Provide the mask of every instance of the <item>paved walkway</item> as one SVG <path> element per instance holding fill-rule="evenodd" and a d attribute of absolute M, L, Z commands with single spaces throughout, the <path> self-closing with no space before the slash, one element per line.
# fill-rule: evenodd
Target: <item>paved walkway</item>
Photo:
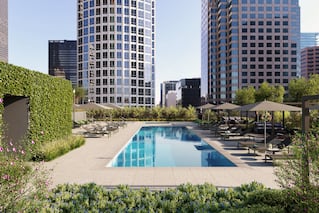
<path fill-rule="evenodd" d="M 264 163 L 260 156 L 248 155 L 246 150 L 236 149 L 237 142 L 225 142 L 215 137 L 207 130 L 198 129 L 193 123 L 185 123 L 193 131 L 200 136 L 207 142 L 237 165 L 237 167 L 186 167 L 140 168 L 114 168 L 106 166 L 139 129 L 142 126 L 155 124 L 144 122 L 128 122 L 127 127 L 122 128 L 110 137 L 92 138 L 87 138 L 85 145 L 66 154 L 50 162 L 45 163 L 47 167 L 51 172 L 53 186 L 64 183 L 77 183 L 79 184 L 92 182 L 109 187 L 115 187 L 120 184 L 124 184 L 133 187 L 138 187 L 145 186 L 153 188 L 160 188 L 173 187 L 183 183 L 202 184 L 206 182 L 211 183 L 218 187 L 232 187 L 255 181 L 262 183 L 268 187 L 275 188 L 279 188 L 275 181 L 274 168 L 271 163 Z M 164 123 L 160 125 L 173 125 L 177 123 Z"/>

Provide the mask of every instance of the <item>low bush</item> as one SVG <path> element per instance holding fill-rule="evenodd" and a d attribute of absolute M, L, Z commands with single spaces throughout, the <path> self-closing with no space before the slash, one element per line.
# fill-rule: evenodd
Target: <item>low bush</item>
<path fill-rule="evenodd" d="M 221 211 L 221 213 L 286 213 L 285 209 L 277 205 L 275 206 L 270 206 L 262 204 L 255 204 L 257 205 L 245 206 L 241 208 L 233 208 L 226 210 Z"/>
<path fill-rule="evenodd" d="M 92 118 L 96 120 L 122 120 L 123 118 L 128 121 L 193 121 L 197 118 L 196 109 L 190 105 L 188 108 L 178 107 L 168 107 L 164 108 L 160 107 L 149 108 L 141 107 L 127 107 L 119 109 L 115 109 L 109 110 L 110 109 L 102 110 L 91 110 L 87 112 L 87 117 Z"/>
<path fill-rule="evenodd" d="M 0 145 L 0 212 L 37 212 L 38 210 L 46 207 L 48 194 L 47 187 L 50 182 L 42 163 L 31 163 L 26 161 L 28 154 L 33 148 L 36 145 L 33 143 L 28 146 L 23 147 L 12 142 L 7 145 Z"/>
<path fill-rule="evenodd" d="M 173 189 L 168 189 L 161 191 L 151 191 L 145 188 L 134 190 L 124 185 L 119 186 L 115 189 L 111 190 L 106 189 L 93 183 L 81 185 L 71 184 L 65 184 L 57 186 L 49 197 L 48 201 L 50 204 L 50 210 L 58 212 L 285 212 L 282 205 L 282 198 L 279 190 L 273 190 L 267 189 L 262 185 L 254 182 L 232 189 L 218 189 L 211 184 L 196 185 L 186 184 L 181 185 Z M 252 198 L 257 195 L 257 198 Z"/>
<path fill-rule="evenodd" d="M 83 137 L 79 136 L 68 136 L 66 138 L 49 142 L 46 143 L 41 146 L 34 157 L 34 160 L 39 161 L 43 160 L 45 161 L 49 161 L 54 159 L 72 150 L 81 146 L 85 143 L 85 139 Z"/>

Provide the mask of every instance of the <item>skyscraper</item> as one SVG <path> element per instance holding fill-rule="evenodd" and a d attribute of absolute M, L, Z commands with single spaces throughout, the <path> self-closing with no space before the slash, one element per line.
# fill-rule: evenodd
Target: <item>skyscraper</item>
<path fill-rule="evenodd" d="M 77 84 L 77 50 L 76 41 L 68 40 L 50 40 L 49 43 L 49 75 L 63 77 L 71 81 L 74 88 Z"/>
<path fill-rule="evenodd" d="M 169 91 L 176 91 L 176 85 L 178 81 L 163 81 L 165 82 L 161 83 L 160 88 L 160 95 L 161 97 L 160 102 L 160 106 L 163 107 L 167 107 L 166 98 L 167 95 Z"/>
<path fill-rule="evenodd" d="M 289 80 L 296 77 L 300 71 L 299 63 L 300 49 L 300 9 L 298 0 L 202 0 L 202 95 L 209 102 L 217 102 L 233 101 L 235 97 L 235 92 L 239 89 L 250 86 L 257 88 L 265 81 L 272 85 L 283 85 L 287 91 Z"/>
<path fill-rule="evenodd" d="M 78 0 L 78 85 L 87 89 L 87 94 L 86 101 L 92 101 L 98 103 L 110 103 L 122 106 L 138 106 L 153 107 L 155 103 L 155 0 Z"/>
<path fill-rule="evenodd" d="M 319 33 L 317 32 L 310 32 L 308 33 L 301 33 L 301 37 L 300 42 L 301 50 L 307 47 L 319 46 Z"/>
<path fill-rule="evenodd" d="M 0 0 L 0 61 L 8 62 L 8 0 Z"/>
<path fill-rule="evenodd" d="M 310 47 L 307 47 L 302 49 L 301 54 L 301 76 L 307 78 L 312 75 L 315 74 L 319 74 L 319 46 L 314 46 Z"/>

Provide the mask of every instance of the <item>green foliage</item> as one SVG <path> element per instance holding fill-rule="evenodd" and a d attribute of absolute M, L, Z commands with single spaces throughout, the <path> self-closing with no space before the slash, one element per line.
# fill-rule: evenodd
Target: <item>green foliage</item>
<path fill-rule="evenodd" d="M 48 201 L 52 205 L 47 209 L 51 212 L 284 212 L 285 204 L 284 196 L 280 190 L 273 190 L 267 189 L 262 185 L 254 182 L 232 189 L 218 189 L 214 186 L 208 183 L 200 185 L 182 184 L 176 188 L 168 189 L 161 191 L 151 191 L 146 188 L 138 189 L 134 190 L 125 185 L 121 185 L 111 191 L 92 183 L 83 185 L 69 184 L 60 185 L 53 189 Z"/>
<path fill-rule="evenodd" d="M 75 101 L 74 99 L 75 103 L 80 103 L 80 101 L 84 98 L 86 94 L 86 90 L 82 87 L 75 87 L 74 90 L 75 94 L 74 95 Z"/>
<path fill-rule="evenodd" d="M 258 90 L 256 90 L 252 87 L 245 88 L 237 90 L 236 92 L 235 103 L 239 105 L 244 105 L 262 101 L 266 100 L 271 101 L 282 103 L 285 91 L 283 86 L 279 85 L 280 86 L 272 86 L 268 84 L 270 83 L 264 82 L 260 85 L 260 86 Z"/>
<path fill-rule="evenodd" d="M 304 97 L 307 86 L 307 80 L 303 77 L 302 77 L 298 79 L 293 79 L 289 82 L 288 86 L 289 90 L 288 97 L 289 101 L 301 102 L 302 97 L 303 95 Z"/>
<path fill-rule="evenodd" d="M 236 92 L 235 103 L 239 105 L 244 105 L 248 104 L 255 103 L 255 91 L 254 87 L 250 87 L 252 86 L 245 88 L 237 90 Z"/>
<path fill-rule="evenodd" d="M 71 84 L 69 81 L 58 78 L 54 78 L 50 76 L 37 72 L 28 70 L 24 68 L 0 62 L 0 98 L 3 99 L 5 95 L 22 96 L 29 97 L 29 106 L 30 110 L 28 139 L 36 141 L 39 144 L 56 139 L 62 138 L 71 134 L 72 124 L 71 114 L 72 110 L 73 96 Z M 0 109 L 0 116 L 3 112 L 3 105 Z M 2 125 L 2 119 L 0 119 L 0 125 Z M 2 127 L 0 131 L 4 131 Z M 1 136 L 4 133 L 0 133 Z"/>
<path fill-rule="evenodd" d="M 49 181 L 41 163 L 30 164 L 25 161 L 27 154 L 34 144 L 30 144 L 30 146 L 21 147 L 21 145 L 17 146 L 11 142 L 8 145 L 0 146 L 0 212 L 34 212 L 46 206 L 46 198 L 48 194 L 47 188 Z"/>
<path fill-rule="evenodd" d="M 287 189 L 287 199 L 289 199 L 291 203 L 295 204 L 294 206 L 295 212 L 305 211 L 308 212 L 315 212 L 319 207 L 318 199 L 319 195 L 319 148 L 318 135 L 315 130 L 314 133 L 304 134 L 300 135 L 296 135 L 293 140 L 292 154 L 294 152 L 295 159 L 287 160 L 281 163 L 280 167 L 276 168 L 276 174 L 278 178 L 278 183 L 285 189 Z"/>
<path fill-rule="evenodd" d="M 298 79 L 294 79 L 290 81 L 288 86 L 289 90 L 289 91 L 288 97 L 289 101 L 301 102 L 302 98 L 302 96 L 315 95 L 319 94 L 319 75 L 317 74 L 313 74 L 315 75 L 311 75 L 309 79 L 304 79 L 306 78 L 302 77 Z"/>
<path fill-rule="evenodd" d="M 272 86 L 268 84 L 270 83 L 264 82 L 260 85 L 260 86 L 258 90 L 255 92 L 255 96 L 256 102 L 264 101 L 265 100 L 277 102 L 282 103 L 285 90 L 284 90 L 283 86 Z"/>
<path fill-rule="evenodd" d="M 285 209 L 278 205 L 274 206 L 270 206 L 262 204 L 253 204 L 253 205 L 242 207 L 244 208 L 233 208 L 226 210 L 221 211 L 221 213 L 285 213 L 287 212 Z"/>
<path fill-rule="evenodd" d="M 203 115 L 202 121 L 203 119 L 203 121 L 207 121 L 209 123 L 213 122 L 217 122 L 218 120 L 218 118 L 216 112 L 211 110 L 204 110 Z"/>
<path fill-rule="evenodd" d="M 188 108 L 176 107 L 161 108 L 161 107 L 148 108 L 142 107 L 126 107 L 122 109 L 100 110 L 92 110 L 88 112 L 87 116 L 91 118 L 92 116 L 96 120 L 120 120 L 122 119 L 136 121 L 134 120 L 147 121 L 193 121 L 197 118 L 196 109 L 190 105 Z"/>
<path fill-rule="evenodd" d="M 36 160 L 40 160 L 49 161 L 54 159 L 72 150 L 81 146 L 85 143 L 85 139 L 83 137 L 79 136 L 71 136 L 71 135 L 67 137 L 62 139 L 56 140 L 49 142 L 46 143 L 41 146 L 36 157 Z"/>

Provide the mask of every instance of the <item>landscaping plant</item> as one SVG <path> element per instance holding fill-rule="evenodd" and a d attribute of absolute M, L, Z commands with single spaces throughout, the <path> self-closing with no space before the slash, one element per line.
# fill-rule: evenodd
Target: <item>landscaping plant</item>
<path fill-rule="evenodd" d="M 282 188 L 286 190 L 286 198 L 287 202 L 290 206 L 291 212 L 317 212 L 319 208 L 319 147 L 318 134 L 315 130 L 310 133 L 304 134 L 299 134 L 294 137 L 293 142 L 293 146 L 292 151 L 296 158 L 281 162 L 280 166 L 276 170 L 276 174 L 278 178 L 278 182 Z"/>
<path fill-rule="evenodd" d="M 43 163 L 31 163 L 26 161 L 28 152 L 32 152 L 36 142 L 31 141 L 31 144 L 26 144 L 23 148 L 21 145 L 17 146 L 11 142 L 7 145 L 0 145 L 0 212 L 35 212 L 46 207 L 46 199 L 48 195 L 47 189 L 50 181 L 43 167 Z"/>

